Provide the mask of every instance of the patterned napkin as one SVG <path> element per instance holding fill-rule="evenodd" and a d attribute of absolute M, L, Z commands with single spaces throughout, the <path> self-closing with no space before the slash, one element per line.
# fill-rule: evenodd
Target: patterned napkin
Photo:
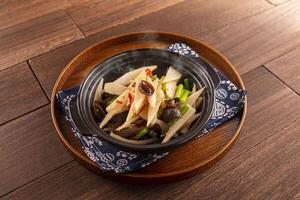
<path fill-rule="evenodd" d="M 82 136 L 76 128 L 70 114 L 70 102 L 77 94 L 79 90 L 79 85 L 62 91 L 60 91 L 56 94 L 58 106 L 63 111 L 65 118 L 70 124 L 71 129 L 81 145 L 84 151 L 90 159 L 96 163 L 101 170 L 108 171 L 112 171 L 118 173 L 136 170 L 144 167 L 167 155 L 169 153 L 155 154 L 136 154 L 123 151 L 95 137 L 87 136 Z M 217 126 L 225 122 L 236 114 L 244 105 L 244 99 L 246 92 L 237 87 L 220 72 L 216 70 L 220 79 L 220 84 L 216 90 L 216 100 L 213 114 L 207 125 L 198 137 L 202 136 Z M 200 56 L 184 43 L 175 43 L 168 48 L 168 50 L 187 56 L 198 57 Z"/>

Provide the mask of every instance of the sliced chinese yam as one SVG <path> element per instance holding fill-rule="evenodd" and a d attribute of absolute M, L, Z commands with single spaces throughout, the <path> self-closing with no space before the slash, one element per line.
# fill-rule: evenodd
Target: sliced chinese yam
<path fill-rule="evenodd" d="M 176 91 L 177 86 L 177 82 L 175 81 L 171 82 L 166 83 L 166 94 L 168 98 L 174 98 Z"/>
<path fill-rule="evenodd" d="M 104 91 L 107 93 L 115 95 L 121 95 L 127 88 L 128 87 L 112 82 L 108 82 L 110 83 L 106 83 L 104 86 Z"/>
<path fill-rule="evenodd" d="M 116 129 L 119 130 L 120 130 L 127 127 L 133 122 L 140 118 L 140 116 L 135 113 L 133 106 L 131 106 L 128 113 L 127 117 L 125 121 L 121 126 Z"/>
<path fill-rule="evenodd" d="M 108 112 L 104 118 L 101 122 L 99 126 L 101 128 L 103 128 L 111 119 L 114 115 L 121 113 L 127 110 L 128 110 L 128 108 L 124 106 L 121 106 L 117 108 Z"/>
<path fill-rule="evenodd" d="M 108 112 L 112 110 L 118 108 L 116 107 L 125 106 L 127 105 L 128 98 L 128 94 L 130 91 L 130 89 L 126 89 L 123 93 L 118 96 L 110 105 L 106 107 L 106 111 Z"/>
<path fill-rule="evenodd" d="M 154 89 L 154 93 L 150 96 L 147 96 L 148 104 L 152 107 L 154 107 L 156 103 L 157 96 L 156 92 L 157 94 L 157 91 L 158 79 L 157 79 L 153 81 L 152 81 L 150 77 L 147 77 L 147 81 L 152 85 Z"/>
<path fill-rule="evenodd" d="M 99 100 L 100 102 L 101 98 L 101 97 L 103 93 L 103 86 L 104 80 L 102 77 L 97 87 L 94 98 L 94 101 Z"/>
<path fill-rule="evenodd" d="M 193 121 L 197 119 L 200 115 L 202 113 L 198 113 L 194 114 L 189 120 L 188 119 L 181 129 L 180 132 L 184 134 L 187 133 L 187 132 L 189 129 Z"/>
<path fill-rule="evenodd" d="M 135 113 L 139 113 L 143 107 L 146 101 L 146 95 L 144 95 L 144 94 L 140 92 L 139 87 L 139 83 L 140 85 L 141 80 L 146 80 L 146 73 L 143 71 L 139 77 L 137 77 L 136 81 L 135 79 L 136 84 L 135 85 L 134 96 L 134 100 L 132 104 L 133 108 L 134 106 L 135 112 Z"/>
<path fill-rule="evenodd" d="M 154 123 L 152 122 L 155 122 L 157 118 L 157 114 L 162 101 L 163 101 L 164 96 L 162 91 L 161 87 L 158 86 L 157 89 L 157 97 L 156 102 L 154 107 L 153 107 L 149 105 L 148 104 L 148 109 L 147 126 L 148 126 L 152 124 Z"/>
<path fill-rule="evenodd" d="M 134 80 L 140 73 L 148 68 L 148 69 L 152 70 L 152 71 L 156 69 L 157 66 L 149 66 L 147 67 L 142 67 L 132 71 L 128 72 L 114 81 L 114 83 L 126 86 L 130 84 L 132 80 Z"/>
<path fill-rule="evenodd" d="M 148 115 L 148 107 L 147 106 L 145 107 L 144 108 L 140 113 L 139 116 L 143 119 L 147 121 Z"/>
<path fill-rule="evenodd" d="M 137 87 L 137 84 L 135 84 L 138 80 L 141 80 L 141 78 L 145 78 L 146 75 L 145 70 L 141 70 L 140 74 L 136 77 L 135 78 L 125 91 L 116 98 L 106 109 L 106 111 L 112 110 L 113 109 L 121 105 L 120 104 L 120 103 L 126 105 L 127 105 L 128 99 L 128 93 L 131 92 L 131 87 L 132 87 L 134 83 Z M 147 69 L 146 67 L 145 69 Z"/>
<path fill-rule="evenodd" d="M 177 71 L 176 71 L 172 66 L 170 67 L 169 68 L 164 79 L 163 78 L 163 83 L 174 82 L 172 81 L 177 81 L 181 78 L 182 74 L 181 73 Z"/>
<path fill-rule="evenodd" d="M 184 115 L 180 118 L 172 125 L 170 126 L 168 131 L 164 134 L 166 135 L 162 142 L 162 143 L 166 143 L 167 142 L 175 135 L 177 131 L 181 129 L 186 122 L 195 114 L 196 110 L 189 105 L 187 103 L 188 109 Z"/>
<path fill-rule="evenodd" d="M 186 103 L 190 105 L 193 105 L 200 96 L 204 90 L 206 88 L 204 87 L 200 89 L 192 94 L 187 98 Z"/>
<path fill-rule="evenodd" d="M 193 84 L 192 91 L 190 92 L 195 93 L 196 91 L 196 86 L 194 82 Z"/>
<path fill-rule="evenodd" d="M 195 105 L 194 108 L 197 109 L 201 104 L 203 100 L 202 96 L 201 98 L 200 96 L 196 101 L 194 105 Z"/>
<path fill-rule="evenodd" d="M 110 135 L 112 137 L 116 139 L 125 143 L 134 144 L 141 145 L 150 144 L 155 142 L 155 140 L 151 138 L 150 139 L 140 140 L 132 140 L 124 138 L 118 135 L 111 132 Z"/>

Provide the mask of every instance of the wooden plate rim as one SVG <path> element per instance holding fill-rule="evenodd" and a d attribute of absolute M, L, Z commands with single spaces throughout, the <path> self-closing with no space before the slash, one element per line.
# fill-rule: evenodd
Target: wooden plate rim
<path fill-rule="evenodd" d="M 227 63 L 230 67 L 237 78 L 239 82 L 241 89 L 245 90 L 244 84 L 239 74 L 233 65 L 226 57 L 213 47 L 205 42 L 197 39 L 197 40 L 190 37 L 170 32 L 164 32 L 148 31 L 146 32 L 133 32 L 110 37 L 104 40 L 100 41 L 89 47 L 85 49 L 74 57 L 66 66 L 61 72 L 56 81 L 52 91 L 51 98 L 51 116 L 57 133 L 59 137 L 62 141 L 65 146 L 73 155 L 82 161 L 97 168 L 96 164 L 94 162 L 80 154 L 68 141 L 64 136 L 60 129 L 55 115 L 56 107 L 56 93 L 61 79 L 65 73 L 75 60 L 86 52 L 98 45 L 105 42 L 121 37 L 130 37 L 135 35 L 148 34 L 155 34 L 167 36 L 169 35 L 173 37 L 184 38 L 192 43 L 199 43 L 213 51 Z M 244 123 L 247 111 L 247 97 L 245 97 L 245 102 L 241 119 L 239 125 L 236 130 L 232 137 L 224 147 L 216 154 L 198 165 L 195 165 L 185 168 L 182 170 L 160 174 L 142 174 L 131 172 L 118 175 L 134 178 L 156 178 L 172 176 L 180 175 L 189 173 L 195 171 L 212 163 L 223 156 L 230 148 L 238 136 Z"/>

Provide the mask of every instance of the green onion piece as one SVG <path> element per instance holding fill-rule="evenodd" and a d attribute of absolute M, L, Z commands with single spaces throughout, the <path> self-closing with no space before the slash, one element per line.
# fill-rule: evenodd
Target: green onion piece
<path fill-rule="evenodd" d="M 163 79 L 164 81 L 165 76 L 162 76 L 159 80 L 159 84 L 163 85 L 161 84 L 163 84 Z"/>
<path fill-rule="evenodd" d="M 166 87 L 166 83 L 163 83 L 162 85 L 162 89 L 165 93 L 167 89 Z"/>
<path fill-rule="evenodd" d="M 157 79 L 157 75 L 154 75 L 151 77 L 152 81 L 153 81 Z"/>
<path fill-rule="evenodd" d="M 180 102 L 183 103 L 187 100 L 188 97 L 191 93 L 192 92 L 188 90 L 184 90 L 184 91 L 181 97 L 180 98 Z"/>
<path fill-rule="evenodd" d="M 168 124 L 168 126 L 171 126 L 175 124 L 176 122 L 176 120 L 174 120 L 172 121 L 166 124 Z"/>
<path fill-rule="evenodd" d="M 182 95 L 184 90 L 183 87 L 183 85 L 181 84 L 179 84 L 176 89 L 175 97 L 181 98 Z"/>
<path fill-rule="evenodd" d="M 157 117 L 159 118 L 163 112 L 164 110 L 164 109 L 160 107 L 157 113 Z"/>
<path fill-rule="evenodd" d="M 180 110 L 181 114 L 183 115 L 188 111 L 189 107 L 185 104 Z"/>
<path fill-rule="evenodd" d="M 184 79 L 184 87 L 186 90 L 190 90 L 190 83 L 189 79 Z"/>
<path fill-rule="evenodd" d="M 148 133 L 148 128 L 145 128 L 141 130 L 135 135 L 135 139 L 138 140 L 140 139 Z"/>

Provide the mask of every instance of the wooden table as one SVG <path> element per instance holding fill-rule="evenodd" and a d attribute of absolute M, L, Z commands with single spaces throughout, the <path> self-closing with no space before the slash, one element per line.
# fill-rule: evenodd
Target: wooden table
<path fill-rule="evenodd" d="M 119 0 L 115 1 L 93 0 L 89 1 L 71 0 L 59 0 L 13 1 L 5 0 L 0 2 L 0 171 L 0 199 L 286 199 L 300 199 L 300 28 L 300 0 L 207 0 Z M 238 140 L 230 152 L 212 168 L 189 179 L 171 184 L 157 185 L 130 185 L 111 181 L 93 174 L 78 164 L 66 151 L 56 135 L 51 121 L 49 109 L 49 98 L 54 83 L 59 73 L 71 58 L 86 47 L 110 36 L 122 33 L 150 30 L 176 32 L 207 41 L 227 56 L 241 74 L 247 88 L 249 105 L 247 118 Z"/>

